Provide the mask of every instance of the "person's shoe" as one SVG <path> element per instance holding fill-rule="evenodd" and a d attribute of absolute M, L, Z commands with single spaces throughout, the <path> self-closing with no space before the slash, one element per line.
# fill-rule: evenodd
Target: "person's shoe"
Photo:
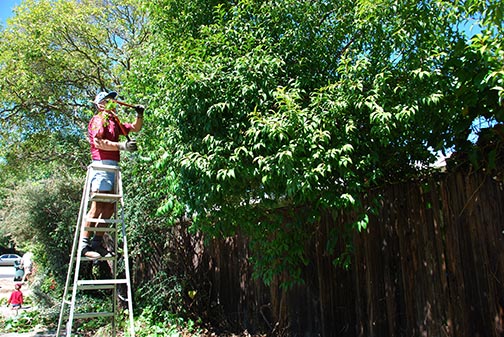
<path fill-rule="evenodd" d="M 84 257 L 85 257 L 91 260 L 95 260 L 100 258 L 102 257 L 100 253 L 94 250 L 91 246 L 87 245 L 83 247 L 81 251 L 81 256 Z"/>
<path fill-rule="evenodd" d="M 114 252 L 109 251 L 105 248 L 103 246 L 101 243 L 102 242 L 92 242 L 92 244 L 91 249 L 96 252 L 101 256 L 99 257 L 106 257 L 104 258 L 112 257 L 115 255 Z"/>

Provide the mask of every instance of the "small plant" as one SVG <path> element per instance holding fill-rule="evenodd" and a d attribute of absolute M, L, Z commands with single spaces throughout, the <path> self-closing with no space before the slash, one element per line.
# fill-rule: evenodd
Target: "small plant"
<path fill-rule="evenodd" d="M 191 320 L 187 321 L 175 314 L 166 311 L 158 312 L 154 307 L 150 306 L 145 308 L 140 316 L 135 320 L 136 326 L 135 328 L 137 337 L 178 337 L 187 335 L 187 333 L 194 337 L 199 336 L 199 333 L 195 327 L 195 322 Z"/>
<path fill-rule="evenodd" d="M 33 331 L 35 326 L 42 325 L 46 325 L 45 316 L 36 311 L 26 311 L 20 310 L 18 315 L 11 317 L 9 317 L 2 321 L 0 321 L 0 330 L 6 332 L 26 332 Z"/>

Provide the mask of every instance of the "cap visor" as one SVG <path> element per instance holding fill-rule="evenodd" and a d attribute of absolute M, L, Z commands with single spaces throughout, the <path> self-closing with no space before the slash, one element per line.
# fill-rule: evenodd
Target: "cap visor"
<path fill-rule="evenodd" d="M 117 96 L 117 92 L 113 91 L 109 92 L 102 100 L 109 99 L 115 99 Z"/>

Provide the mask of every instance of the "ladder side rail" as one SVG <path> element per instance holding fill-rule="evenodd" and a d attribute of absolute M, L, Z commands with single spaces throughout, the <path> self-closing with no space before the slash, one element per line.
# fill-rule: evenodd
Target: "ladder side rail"
<path fill-rule="evenodd" d="M 81 260 L 78 251 L 73 254 L 76 260 L 75 270 L 74 275 L 72 293 L 72 297 L 70 303 L 70 310 L 68 319 L 67 324 L 67 333 L 65 337 L 71 337 L 72 330 L 76 304 L 76 298 L 77 294 L 80 269 Z M 88 168 L 89 175 L 86 180 L 85 192 L 84 199 L 84 209 L 82 209 L 79 216 L 81 220 L 80 224 L 80 228 L 75 232 L 79 232 L 79 241 L 83 236 L 86 222 L 87 212 L 87 207 L 89 203 L 90 195 L 91 191 L 91 177 L 94 169 L 91 164 Z"/>
<path fill-rule="evenodd" d="M 127 282 L 127 288 L 128 310 L 129 315 L 130 333 L 130 337 L 135 337 L 134 323 L 133 310 L 133 301 L 131 285 L 131 279 L 129 267 L 129 263 L 127 243 L 127 239 L 126 235 L 125 224 L 123 223 L 122 227 L 124 252 L 124 256 L 125 270 Z"/>
<path fill-rule="evenodd" d="M 115 252 L 112 263 L 112 272 L 113 278 L 117 280 L 118 274 L 118 257 L 117 242 L 119 239 L 117 228 L 117 220 L 113 224 L 115 230 L 113 239 L 114 251 Z M 114 314 L 112 318 L 112 336 L 115 336 L 117 327 L 116 324 L 116 320 L 118 317 L 118 309 L 117 288 L 117 284 L 112 290 L 112 311 Z M 119 201 L 122 205 L 123 196 L 122 189 L 121 170 L 119 168 L 115 173 L 114 189 L 114 193 L 120 196 Z M 119 204 L 117 201 L 114 205 L 114 218 L 118 220 Z"/>
<path fill-rule="evenodd" d="M 118 316 L 117 310 L 118 310 L 117 288 L 117 284 L 113 287 L 112 294 L 112 310 L 113 314 L 111 322 L 112 328 L 112 336 L 116 336 L 116 320 Z M 117 243 L 118 239 L 117 222 L 113 223 L 115 236 L 113 239 L 113 243 L 115 255 L 114 255 L 111 268 L 112 270 L 113 279 L 117 279 L 118 265 L 118 256 Z M 121 171 L 117 170 L 115 173 L 114 189 L 114 193 L 121 196 L 119 200 L 122 201 L 123 196 L 121 191 L 122 187 L 122 182 L 120 178 Z M 118 201 L 114 205 L 114 218 L 117 219 L 118 217 Z"/>
<path fill-rule="evenodd" d="M 87 204 L 85 200 L 85 196 L 89 193 L 89 188 L 87 183 L 90 179 L 90 172 L 89 167 L 86 173 L 86 185 L 82 193 L 81 201 L 78 218 L 76 223 L 73 242 L 71 255 L 70 256 L 69 268 L 67 274 L 64 291 L 63 298 L 61 305 L 56 336 L 59 337 L 60 335 L 64 317 L 64 313 L 66 302 L 67 304 L 68 291 L 70 284 L 72 278 L 73 268 L 76 258 L 76 251 L 78 250 L 79 242 L 79 229 L 82 221 L 83 215 L 85 209 Z"/>
<path fill-rule="evenodd" d="M 129 255 L 128 250 L 126 229 L 125 225 L 124 212 L 124 200 L 122 197 L 120 201 L 121 207 L 121 217 L 122 227 L 121 229 L 122 233 L 123 245 L 123 249 L 126 279 L 127 281 L 127 294 L 128 308 L 130 331 L 130 337 L 135 337 L 134 323 L 133 308 L 133 300 L 131 286 L 131 279 L 129 267 Z M 120 189 L 119 193 L 123 196 L 122 185 L 120 183 Z M 119 179 L 120 177 L 120 171 L 119 173 Z"/>

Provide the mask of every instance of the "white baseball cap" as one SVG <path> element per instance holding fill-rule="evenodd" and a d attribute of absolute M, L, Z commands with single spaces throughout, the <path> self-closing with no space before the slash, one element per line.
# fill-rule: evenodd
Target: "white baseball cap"
<path fill-rule="evenodd" d="M 97 94 L 93 102 L 94 104 L 98 104 L 102 101 L 106 99 L 114 99 L 118 96 L 117 92 L 113 91 L 110 92 L 101 92 Z"/>

